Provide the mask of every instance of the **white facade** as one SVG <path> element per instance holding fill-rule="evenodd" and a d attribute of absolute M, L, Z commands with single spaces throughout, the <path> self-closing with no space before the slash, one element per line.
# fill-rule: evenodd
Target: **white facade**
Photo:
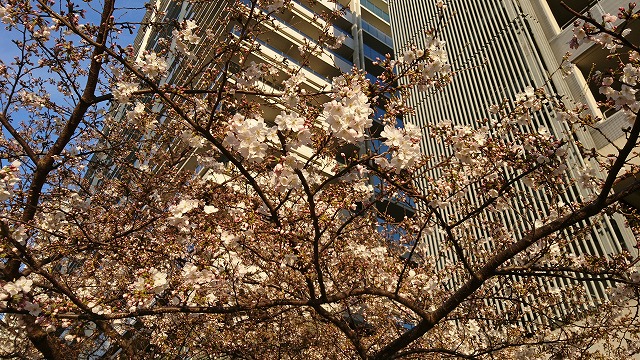
<path fill-rule="evenodd" d="M 569 100 L 588 104 L 596 115 L 602 115 L 581 71 L 574 71 L 574 75 L 564 79 L 558 69 L 573 34 L 570 15 L 557 17 L 553 15 L 563 11 L 556 0 L 487 0 L 483 1 L 447 1 L 446 19 L 438 29 L 438 37 L 446 41 L 451 63 L 456 74 L 451 85 L 439 92 L 413 92 L 409 100 L 417 114 L 405 120 L 420 125 L 431 124 L 450 119 L 454 124 L 475 126 L 475 120 L 489 117 L 488 105 L 501 103 L 504 98 L 513 98 L 515 94 L 522 92 L 527 86 L 544 87 L 547 93 L 562 96 Z M 437 27 L 438 14 L 435 0 L 391 0 L 389 5 L 396 53 L 400 54 L 410 46 L 421 47 L 425 42 L 424 30 Z M 637 253 L 635 236 L 626 225 L 622 216 L 604 216 L 585 241 L 576 241 L 570 245 L 572 253 L 600 255 L 627 252 Z M 499 214 L 488 214 L 489 219 L 507 224 L 517 238 L 526 233 L 522 220 L 533 220 L 533 212 L 546 213 L 552 199 L 544 192 L 521 188 L 528 193 L 534 210 L 524 213 L 511 209 Z M 544 127 L 558 138 L 562 138 L 567 125 L 557 120 L 552 108 L 545 108 L 533 118 L 535 128 Z M 622 135 L 619 116 L 608 114 L 599 126 L 611 135 L 614 139 Z M 574 147 L 569 152 L 567 175 L 576 178 L 578 170 L 585 165 L 585 161 Z M 581 141 L 587 147 L 607 151 L 608 142 L 592 133 L 580 133 Z M 623 1 L 599 1 L 593 8 L 592 15 L 597 18 L 602 13 L 616 13 Z M 421 147 L 425 154 L 446 155 L 448 150 L 435 140 L 425 137 Z M 597 51 L 586 46 L 572 55 L 582 71 Z M 590 283 L 585 286 L 595 302 L 607 297 L 604 283 Z M 436 234 L 426 239 L 430 254 L 437 255 L 444 244 L 444 236 Z M 566 203 L 587 197 L 586 190 L 574 186 L 564 195 Z M 583 10 L 590 5 L 588 1 L 573 1 L 574 5 Z M 562 287 L 567 281 L 554 280 L 552 286 Z M 447 208 L 448 215 L 456 216 L 455 209 Z M 477 230 L 477 238 L 483 238 L 482 230 Z M 430 184 L 418 181 L 426 189 Z M 561 28 L 557 22 L 570 25 Z"/>

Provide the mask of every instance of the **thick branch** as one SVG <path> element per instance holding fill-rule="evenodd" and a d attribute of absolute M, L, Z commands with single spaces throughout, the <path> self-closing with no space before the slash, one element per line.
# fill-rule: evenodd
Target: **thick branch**
<path fill-rule="evenodd" d="M 457 291 L 444 301 L 442 305 L 432 312 L 413 328 L 382 348 L 379 352 L 373 355 L 371 359 L 380 360 L 392 358 L 396 353 L 425 334 L 457 307 L 467 298 L 477 290 L 489 279 L 494 276 L 496 269 L 539 240 L 558 231 L 560 231 L 600 213 L 603 209 L 636 191 L 640 190 L 640 180 L 637 180 L 623 191 L 607 197 L 603 203 L 597 199 L 589 202 L 573 213 L 568 214 L 531 231 L 521 239 L 489 259 L 487 263 L 476 272 L 477 276 L 470 279 L 459 287 Z"/>
<path fill-rule="evenodd" d="M 320 228 L 314 196 L 314 194 L 311 190 L 301 170 L 296 169 L 295 172 L 302 184 L 304 191 L 307 196 L 307 200 L 314 230 L 313 249 L 313 263 L 318 279 L 321 296 L 325 300 L 327 295 L 325 288 L 322 269 L 320 262 L 320 241 L 322 233 Z"/>
<path fill-rule="evenodd" d="M 26 140 L 21 135 L 12 125 L 11 123 L 4 114 L 0 113 L 0 122 L 7 130 L 11 135 L 18 143 L 21 147 L 25 153 L 34 164 L 38 163 L 39 159 L 34 150 L 30 146 Z"/>
<path fill-rule="evenodd" d="M 630 153 L 636 148 L 637 143 L 640 133 L 640 116 L 636 114 L 636 118 L 632 128 L 628 135 L 628 137 L 624 146 L 619 152 L 615 161 L 609 170 L 609 172 L 597 199 L 598 203 L 604 203 L 612 188 L 617 179 L 617 175 L 624 166 Z"/>

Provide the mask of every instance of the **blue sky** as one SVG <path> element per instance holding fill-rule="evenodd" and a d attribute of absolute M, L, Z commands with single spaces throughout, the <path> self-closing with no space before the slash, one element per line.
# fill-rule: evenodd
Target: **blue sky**
<path fill-rule="evenodd" d="M 12 40 L 21 40 L 22 36 L 19 29 L 8 29 L 6 24 L 0 23 L 0 58 L 4 64 L 11 68 L 10 64 L 14 62 L 14 58 L 21 53 Z M 117 1 L 115 5 L 119 8 L 114 15 L 116 22 L 139 22 L 142 18 L 145 12 L 144 5 L 146 1 Z M 86 3 L 79 0 L 78 5 L 86 10 L 84 19 L 80 19 L 81 24 L 91 23 L 95 24 L 100 21 L 100 14 L 93 9 L 102 9 L 102 1 L 97 1 Z M 131 33 L 128 31 L 123 31 L 118 42 L 123 48 L 132 43 L 135 38 L 137 29 Z M 17 128 L 21 117 L 25 118 L 27 114 L 20 111 L 13 111 L 10 115 L 12 121 Z M 52 85 L 50 97 L 52 101 L 57 102 L 64 103 L 65 100 Z M 41 70 L 42 74 L 36 74 L 46 79 L 51 76 L 46 72 Z M 6 159 L 0 159 L 0 166 L 8 165 Z M 73 44 L 79 44 L 77 36 Z M 50 42 L 49 46 L 54 46 L 53 42 Z M 52 37 L 58 35 L 52 33 Z"/>

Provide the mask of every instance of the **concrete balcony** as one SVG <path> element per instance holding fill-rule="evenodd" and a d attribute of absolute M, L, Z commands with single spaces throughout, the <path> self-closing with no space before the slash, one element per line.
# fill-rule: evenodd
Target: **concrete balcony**
<path fill-rule="evenodd" d="M 538 5 L 543 11 L 546 4 L 546 14 L 552 16 L 547 16 L 550 27 L 547 27 L 547 31 L 552 30 L 552 33 L 546 34 L 553 50 L 559 60 L 568 50 L 568 45 L 573 37 L 573 27 L 572 25 L 574 18 L 567 10 L 560 6 L 558 1 L 548 0 Z M 605 13 L 617 14 L 620 6 L 628 6 L 628 1 L 618 0 L 608 0 L 592 1 L 582 0 L 580 1 L 568 1 L 569 5 L 576 9 L 584 13 L 589 12 L 593 18 L 600 20 Z M 578 58 L 591 48 L 588 46 L 582 46 L 577 49 L 572 49 L 572 55 L 571 60 Z M 588 4 L 590 7 L 584 9 Z M 575 6 L 571 5 L 575 3 Z"/>

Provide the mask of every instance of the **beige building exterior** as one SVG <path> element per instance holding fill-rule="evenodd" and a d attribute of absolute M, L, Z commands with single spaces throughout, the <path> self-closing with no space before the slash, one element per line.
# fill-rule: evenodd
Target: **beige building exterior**
<path fill-rule="evenodd" d="M 546 93 L 561 97 L 569 103 L 586 103 L 593 114 L 601 118 L 592 131 L 581 131 L 578 135 L 586 148 L 594 148 L 602 154 L 613 153 L 614 147 L 607 139 L 615 143 L 624 140 L 625 121 L 621 113 L 603 113 L 598 106 L 597 85 L 595 94 L 587 80 L 595 63 L 602 64 L 606 53 L 594 46 L 584 45 L 577 50 L 568 48 L 573 32 L 574 16 L 560 5 L 560 0 L 486 0 L 482 1 L 447 1 L 446 19 L 438 30 L 438 37 L 446 42 L 451 64 L 456 74 L 452 83 L 441 91 L 412 92 L 408 103 L 416 109 L 416 115 L 405 120 L 419 125 L 434 124 L 448 119 L 457 125 L 477 126 L 475 120 L 490 117 L 488 106 L 501 103 L 504 98 L 512 98 L 529 86 L 545 89 Z M 435 0 L 390 0 L 389 4 L 396 55 L 413 46 L 422 48 L 427 41 L 423 30 L 436 27 L 439 12 Z M 606 255 L 628 251 L 637 257 L 636 238 L 619 213 L 592 224 L 593 230 L 584 241 L 574 241 L 570 246 L 574 254 Z M 528 215 L 511 210 L 489 216 L 511 228 L 516 237 L 524 235 L 523 218 L 535 219 L 535 214 L 545 214 L 554 200 L 549 194 L 522 186 L 520 190 L 527 193 L 533 204 Z M 595 1 L 565 1 L 580 12 L 589 11 L 596 20 L 606 13 L 617 14 L 618 7 L 627 6 L 629 2 L 614 0 Z M 532 120 L 536 129 L 542 127 L 561 139 L 570 129 L 551 108 L 543 108 Z M 576 148 L 569 148 L 567 176 L 577 178 L 579 171 L 588 164 Z M 587 292 L 595 304 L 608 298 L 606 282 L 585 284 Z M 445 156 L 448 151 L 437 140 L 426 137 L 422 144 L 423 153 Z M 574 186 L 563 195 L 565 204 L 589 197 L 589 190 Z M 438 255 L 445 244 L 444 235 L 436 233 L 426 240 L 430 254 Z M 574 52 L 569 58 L 577 63 L 577 70 L 565 78 L 559 69 L 565 54 L 570 51 Z M 553 280 L 553 283 L 542 285 L 561 288 L 570 284 L 566 281 Z M 456 217 L 456 209 L 447 208 L 446 215 Z M 477 238 L 483 238 L 482 230 L 475 230 Z M 420 186 L 429 187 L 429 183 L 418 180 Z M 444 254 L 443 258 L 455 258 L 453 254 Z"/>

